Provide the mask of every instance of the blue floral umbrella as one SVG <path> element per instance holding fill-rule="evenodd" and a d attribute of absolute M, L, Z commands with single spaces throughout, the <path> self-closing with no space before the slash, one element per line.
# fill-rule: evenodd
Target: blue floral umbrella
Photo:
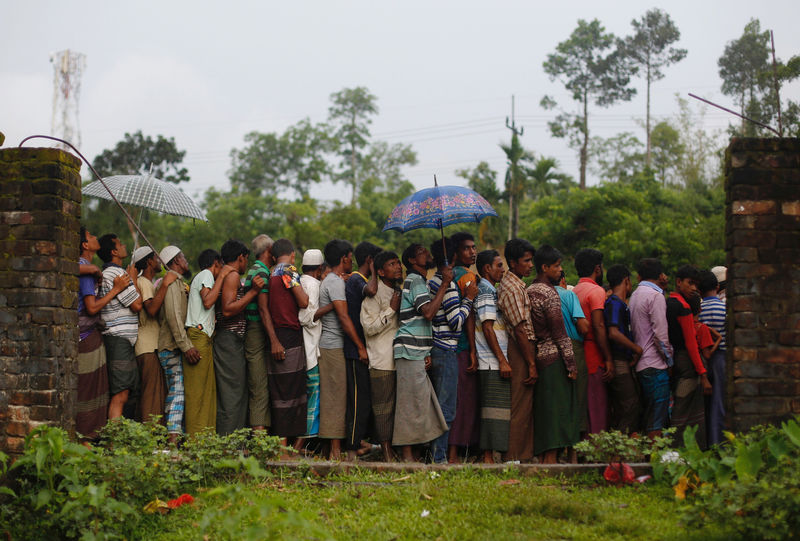
<path fill-rule="evenodd" d="M 442 241 L 444 246 L 444 227 L 459 223 L 477 223 L 489 216 L 498 217 L 497 213 L 487 201 L 478 193 L 468 188 L 457 186 L 439 186 L 434 176 L 435 187 L 421 190 L 402 200 L 391 213 L 382 231 L 395 230 L 402 233 L 421 228 L 439 228 L 442 235 Z"/>

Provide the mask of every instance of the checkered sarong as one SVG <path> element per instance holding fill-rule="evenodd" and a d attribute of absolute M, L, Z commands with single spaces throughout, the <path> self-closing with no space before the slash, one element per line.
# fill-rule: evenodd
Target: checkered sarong
<path fill-rule="evenodd" d="M 168 433 L 182 433 L 182 427 L 185 401 L 182 362 L 182 352 L 177 348 L 176 350 L 169 350 L 159 351 L 159 361 L 164 370 L 168 388 L 165 404 L 165 415 L 166 425 Z"/>

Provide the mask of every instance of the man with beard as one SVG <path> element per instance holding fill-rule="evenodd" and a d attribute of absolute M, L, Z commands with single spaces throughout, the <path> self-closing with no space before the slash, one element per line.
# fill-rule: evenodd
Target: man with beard
<path fill-rule="evenodd" d="M 529 463 L 534 457 L 533 420 L 533 386 L 537 378 L 534 347 L 535 336 L 531 320 L 530 300 L 525 291 L 525 284 L 521 279 L 529 276 L 533 268 L 534 247 L 525 239 L 512 239 L 506 242 L 504 251 L 509 270 L 504 275 L 497 289 L 498 295 L 498 306 L 503 313 L 509 330 L 508 352 L 507 357 L 512 370 L 511 379 L 511 412 L 508 451 L 505 456 L 505 460 L 517 460 Z"/>
<path fill-rule="evenodd" d="M 433 342 L 431 322 L 440 308 L 446 291 L 453 278 L 453 269 L 448 265 L 442 269 L 442 284 L 435 296 L 431 297 L 425 278 L 428 270 L 434 266 L 432 255 L 426 248 L 418 244 L 412 244 L 404 251 L 402 260 L 407 270 L 407 276 L 403 284 L 399 316 L 399 325 L 393 344 L 397 375 L 397 391 L 392 443 L 402 447 L 402 460 L 408 462 L 413 461 L 412 446 L 429 442 L 445 433 L 448 429 L 431 382 L 426 372 L 431 362 L 430 354 Z"/>
<path fill-rule="evenodd" d="M 588 371 L 587 390 L 589 433 L 598 433 L 608 429 L 608 402 L 606 384 L 614 378 L 615 371 L 608 342 L 604 313 L 606 294 L 605 289 L 600 285 L 603 281 L 603 254 L 596 249 L 581 249 L 575 256 L 574 264 L 580 280 L 573 290 L 579 299 L 584 313 L 590 322 L 589 332 L 584 337 L 584 354 Z"/>
<path fill-rule="evenodd" d="M 266 286 L 262 276 L 255 276 L 252 281 L 251 289 L 247 290 L 241 281 L 240 275 L 248 268 L 249 249 L 240 241 L 232 239 L 224 243 L 220 250 L 224 265 L 232 269 L 223 280 L 220 298 L 216 306 L 216 333 L 213 343 L 214 368 L 217 386 L 217 433 L 224 436 L 246 425 L 248 401 L 246 359 L 244 351 L 244 337 L 246 329 L 245 308 L 259 293 Z"/>
<path fill-rule="evenodd" d="M 379 279 L 377 293 L 372 297 L 366 297 L 361 304 L 360 320 L 364 331 L 369 359 L 370 384 L 375 435 L 382 448 L 384 460 L 388 462 L 394 459 L 391 444 L 393 430 L 396 394 L 396 370 L 393 349 L 393 340 L 399 325 L 398 313 L 400 308 L 401 290 L 397 288 L 402 278 L 402 267 L 396 252 L 384 251 L 376 255 L 373 265 Z"/>
<path fill-rule="evenodd" d="M 163 425 L 164 418 L 166 391 L 164 373 L 158 358 L 159 315 L 168 287 L 178 276 L 174 273 L 168 272 L 162 280 L 157 293 L 153 284 L 154 276 L 161 271 L 162 265 L 151 247 L 143 246 L 134 251 L 131 262 L 139 272 L 137 283 L 142 296 L 143 308 L 139 313 L 139 325 L 138 338 L 135 345 L 135 352 L 141 380 L 141 392 L 136 419 L 143 421 L 150 421 L 152 416 L 157 416 Z"/>
<path fill-rule="evenodd" d="M 178 247 L 169 245 L 163 249 L 158 256 L 164 262 L 169 274 L 175 275 L 173 279 L 166 287 L 162 282 L 160 288 L 167 288 L 160 316 L 160 331 L 158 344 L 159 360 L 166 376 L 168 390 L 165 405 L 165 414 L 167 431 L 170 442 L 176 442 L 182 432 L 184 408 L 184 388 L 182 364 L 184 356 L 189 365 L 199 363 L 200 355 L 187 334 L 185 326 L 188 301 L 188 286 L 180 277 L 190 279 L 191 274 L 185 257 Z"/>
<path fill-rule="evenodd" d="M 538 378 L 534 389 L 534 453 L 539 456 L 541 463 L 556 464 L 558 449 L 572 448 L 579 438 L 580 421 L 577 409 L 578 400 L 577 391 L 574 383 L 577 377 L 577 370 L 572 351 L 572 345 L 564 325 L 559 296 L 554 287 L 561 279 L 561 253 L 550 245 L 543 245 L 535 253 L 536 280 L 526 289 L 531 303 L 531 318 L 534 329 Z"/>
<path fill-rule="evenodd" d="M 456 411 L 448 436 L 448 462 L 456 462 L 458 454 L 458 447 L 474 447 L 478 442 L 479 432 L 478 385 L 478 363 L 475 348 L 475 315 L 470 308 L 468 317 L 461 329 L 456 351 L 458 365 Z M 480 278 L 469 269 L 476 261 L 477 251 L 473 236 L 466 232 L 457 232 L 450 237 L 455 250 L 454 263 L 454 280 L 461 300 L 467 297 L 467 291 L 471 284 L 476 286 Z"/>

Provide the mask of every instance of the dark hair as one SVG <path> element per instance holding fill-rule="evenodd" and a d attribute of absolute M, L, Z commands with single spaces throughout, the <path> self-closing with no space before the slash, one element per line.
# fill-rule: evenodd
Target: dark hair
<path fill-rule="evenodd" d="M 467 232 L 457 232 L 453 234 L 450 238 L 452 241 L 456 251 L 460 248 L 461 243 L 467 240 L 474 241 L 474 236 Z"/>
<path fill-rule="evenodd" d="M 526 255 L 526 253 L 530 252 L 532 256 L 535 256 L 536 251 L 533 245 L 527 240 L 518 238 L 514 238 L 507 241 L 505 245 L 504 252 L 506 260 L 509 265 L 513 261 L 517 261 Z"/>
<path fill-rule="evenodd" d="M 456 251 L 456 246 L 452 239 L 453 238 L 444 238 L 444 247 L 441 239 L 435 241 L 431 244 L 430 249 L 435 263 L 437 267 L 445 264 L 445 257 L 448 262 L 452 262 Z M 447 252 L 446 257 L 444 252 L 445 248 Z"/>
<path fill-rule="evenodd" d="M 135 263 L 135 267 L 137 271 L 142 272 L 145 270 L 148 264 L 149 260 L 155 258 L 155 253 L 152 251 Z"/>
<path fill-rule="evenodd" d="M 383 250 L 380 247 L 367 241 L 363 241 L 356 246 L 354 250 L 354 255 L 356 263 L 359 267 L 365 264 L 368 257 L 372 256 L 373 258 Z"/>
<path fill-rule="evenodd" d="M 493 249 L 490 249 L 479 252 L 476 259 L 476 268 L 479 275 L 483 275 L 485 265 L 492 265 L 495 258 L 499 256 L 499 252 Z"/>
<path fill-rule="evenodd" d="M 321 264 L 317 265 L 302 265 L 301 268 L 303 274 L 307 274 L 315 271 L 323 265 L 324 264 Z"/>
<path fill-rule="evenodd" d="M 546 244 L 539 247 L 534 256 L 534 262 L 537 275 L 541 270 L 542 266 L 547 265 L 552 265 L 564 258 L 562 255 L 556 248 Z"/>
<path fill-rule="evenodd" d="M 221 254 L 215 250 L 211 249 L 207 249 L 202 251 L 198 257 L 198 265 L 201 270 L 207 269 L 213 266 L 216 261 L 222 262 Z"/>
<path fill-rule="evenodd" d="M 623 282 L 626 278 L 630 277 L 631 274 L 629 270 L 625 265 L 619 264 L 615 264 L 608 268 L 606 272 L 606 276 L 610 287 L 613 288 L 617 286 Z"/>
<path fill-rule="evenodd" d="M 698 277 L 698 288 L 701 294 L 716 290 L 719 286 L 719 282 L 714 273 L 709 270 L 700 270 Z"/>
<path fill-rule="evenodd" d="M 325 260 L 331 267 L 335 267 L 341 263 L 342 258 L 346 256 L 353 251 L 353 247 L 348 241 L 340 239 L 333 239 L 326 244 L 323 250 Z"/>
<path fill-rule="evenodd" d="M 578 276 L 581 278 L 590 276 L 598 265 L 602 265 L 603 255 L 600 251 L 591 248 L 587 248 L 578 251 L 575 256 L 574 263 Z"/>
<path fill-rule="evenodd" d="M 692 295 L 685 300 L 689 305 L 693 315 L 698 315 L 701 311 L 701 298 L 696 295 Z"/>
<path fill-rule="evenodd" d="M 637 268 L 637 272 L 641 280 L 657 280 L 663 272 L 663 267 L 661 261 L 656 258 L 643 258 L 638 263 Z"/>
<path fill-rule="evenodd" d="M 399 259 L 398 255 L 394 252 L 390 251 L 382 251 L 374 256 L 374 267 L 376 272 L 380 269 L 388 262 L 395 259 Z"/>
<path fill-rule="evenodd" d="M 696 282 L 698 280 L 699 272 L 697 268 L 691 265 L 683 265 L 677 269 L 675 275 L 676 279 L 689 279 Z"/>
<path fill-rule="evenodd" d="M 233 262 L 241 255 L 249 256 L 250 252 L 249 248 L 243 243 L 235 239 L 230 239 L 222 245 L 220 252 L 223 262 L 227 264 Z"/>
<path fill-rule="evenodd" d="M 404 266 L 409 270 L 412 266 L 410 260 L 414 257 L 417 251 L 422 245 L 414 243 L 410 245 L 403 251 L 401 260 Z"/>
<path fill-rule="evenodd" d="M 290 255 L 295 251 L 294 247 L 291 241 L 282 237 L 274 242 L 271 249 L 271 253 L 272 257 L 276 259 L 283 256 Z"/>
<path fill-rule="evenodd" d="M 80 243 L 81 245 L 85 242 L 88 242 L 87 234 L 87 230 L 85 226 L 80 226 Z M 82 247 L 81 246 L 81 251 L 82 251 Z"/>
<path fill-rule="evenodd" d="M 97 252 L 98 257 L 105 263 L 109 263 L 112 258 L 111 252 L 115 249 L 116 245 L 115 240 L 119 237 L 112 233 L 107 233 L 99 238 L 98 240 L 100 248 Z"/>

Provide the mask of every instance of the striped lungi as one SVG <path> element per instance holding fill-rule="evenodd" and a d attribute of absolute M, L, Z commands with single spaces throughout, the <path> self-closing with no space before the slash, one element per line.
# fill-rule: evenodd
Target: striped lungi
<path fill-rule="evenodd" d="M 275 331 L 279 341 L 284 347 L 285 355 L 283 360 L 276 360 L 270 354 L 267 358 L 267 377 L 269 390 L 271 417 L 271 433 L 282 438 L 289 438 L 303 436 L 307 429 L 307 392 L 305 351 L 303 341 L 302 330 L 283 327 L 276 327 Z"/>
<path fill-rule="evenodd" d="M 391 441 L 393 435 L 395 408 L 397 381 L 396 383 L 396 371 L 392 370 L 383 370 L 370 368 L 372 408 L 374 420 L 374 429 L 377 442 Z"/>
<path fill-rule="evenodd" d="M 108 374 L 106 364 L 106 356 L 102 336 L 97 330 L 93 330 L 86 338 L 80 341 L 78 345 L 77 372 L 76 432 L 85 440 L 95 440 L 98 436 L 98 430 L 106 424 L 108 411 L 109 393 Z"/>
<path fill-rule="evenodd" d="M 511 383 L 510 378 L 502 378 L 499 370 L 478 370 L 480 394 L 480 439 L 479 444 L 481 449 L 503 452 L 508 450 L 511 410 Z"/>
<path fill-rule="evenodd" d="M 319 367 L 316 366 L 306 372 L 307 405 L 306 432 L 306 437 L 315 437 L 319 434 L 320 416 L 320 384 Z"/>
<path fill-rule="evenodd" d="M 397 383 L 395 412 L 392 445 L 412 445 L 430 442 L 448 430 L 447 424 L 442 413 L 432 384 L 424 368 L 424 360 L 412 360 L 400 358 L 396 360 Z"/>
<path fill-rule="evenodd" d="M 319 437 L 323 439 L 344 439 L 346 434 L 345 421 L 347 394 L 347 384 L 346 367 L 344 353 L 342 348 L 331 349 L 325 348 L 320 348 L 320 354 L 318 363 L 320 378 L 320 422 Z"/>

